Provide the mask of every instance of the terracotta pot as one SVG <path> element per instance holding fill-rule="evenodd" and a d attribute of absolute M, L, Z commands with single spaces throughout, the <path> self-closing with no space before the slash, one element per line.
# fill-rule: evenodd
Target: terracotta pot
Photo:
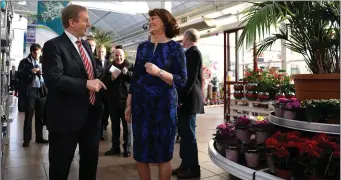
<path fill-rule="evenodd" d="M 313 176 L 309 176 L 309 180 L 327 180 L 327 178 L 321 178 Z"/>
<path fill-rule="evenodd" d="M 237 139 L 238 139 L 243 142 L 249 142 L 250 138 L 251 135 L 249 130 L 248 129 L 236 128 L 235 131 Z"/>
<path fill-rule="evenodd" d="M 246 164 L 248 167 L 255 168 L 259 167 L 259 152 L 255 151 L 256 152 L 248 151 L 246 153 L 245 151 L 245 156 Z"/>
<path fill-rule="evenodd" d="M 231 147 L 227 147 L 226 146 L 225 151 L 226 158 L 232 161 L 237 163 L 239 159 L 239 150 L 238 148 L 234 146 L 229 146 Z"/>
<path fill-rule="evenodd" d="M 296 112 L 288 110 L 284 110 L 284 114 L 283 115 L 284 119 L 288 119 L 295 120 L 296 118 Z"/>
<path fill-rule="evenodd" d="M 274 173 L 275 173 L 275 166 L 271 156 L 269 155 L 267 155 L 266 158 L 267 165 L 269 166 L 271 172 Z"/>
<path fill-rule="evenodd" d="M 284 179 L 289 180 L 291 179 L 292 175 L 292 171 L 288 170 L 280 169 L 276 168 L 276 174 L 275 172 L 276 176 L 277 176 Z"/>
<path fill-rule="evenodd" d="M 283 118 L 284 116 L 284 109 L 283 108 L 275 107 L 275 116 Z"/>
<path fill-rule="evenodd" d="M 300 100 L 311 99 L 340 99 L 340 74 L 335 73 L 333 74 L 300 74 L 292 75 L 293 81 L 294 79 L 294 84 L 296 93 L 296 97 Z"/>
<path fill-rule="evenodd" d="M 265 131 L 256 131 L 255 136 L 255 137 L 257 144 L 261 144 L 265 143 L 266 139 L 269 137 L 269 133 Z"/>

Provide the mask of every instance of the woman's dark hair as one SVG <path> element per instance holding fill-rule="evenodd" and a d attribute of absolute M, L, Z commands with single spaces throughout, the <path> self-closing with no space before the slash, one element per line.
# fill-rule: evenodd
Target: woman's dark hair
<path fill-rule="evenodd" d="M 164 9 L 152 9 L 154 10 L 150 10 L 148 14 L 150 16 L 156 16 L 160 17 L 160 18 L 164 24 L 165 28 L 165 34 L 167 38 L 172 38 L 180 34 L 180 29 L 175 18 L 173 16 L 168 10 Z"/>

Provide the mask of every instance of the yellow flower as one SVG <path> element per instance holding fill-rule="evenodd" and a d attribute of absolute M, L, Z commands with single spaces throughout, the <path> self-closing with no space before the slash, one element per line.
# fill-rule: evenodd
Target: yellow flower
<path fill-rule="evenodd" d="M 262 116 L 257 116 L 257 121 L 263 121 L 264 119 L 264 117 Z"/>

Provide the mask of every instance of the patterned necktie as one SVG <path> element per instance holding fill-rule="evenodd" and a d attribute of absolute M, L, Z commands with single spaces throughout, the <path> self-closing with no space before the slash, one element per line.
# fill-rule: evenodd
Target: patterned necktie
<path fill-rule="evenodd" d="M 83 63 L 85 67 L 86 71 L 88 75 L 88 79 L 90 80 L 94 79 L 94 76 L 92 67 L 90 61 L 86 55 L 84 48 L 83 49 L 81 41 L 76 41 L 76 42 L 78 46 L 81 57 L 83 61 Z M 95 93 L 94 91 L 90 91 L 90 97 L 89 99 L 91 104 L 94 105 L 95 101 Z"/>

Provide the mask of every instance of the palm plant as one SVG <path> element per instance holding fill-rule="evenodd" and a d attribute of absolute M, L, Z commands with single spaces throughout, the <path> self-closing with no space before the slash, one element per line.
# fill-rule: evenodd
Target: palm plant
<path fill-rule="evenodd" d="M 112 36 L 114 35 L 114 31 L 106 31 L 93 27 L 91 28 L 93 36 L 94 34 L 94 38 L 95 40 L 97 45 L 104 45 L 106 48 L 108 53 L 109 52 L 110 52 L 112 44 Z"/>
<path fill-rule="evenodd" d="M 295 52 L 302 54 L 311 72 L 315 74 L 336 73 L 340 73 L 340 61 L 339 57 L 340 41 L 340 18 L 339 1 L 266 1 L 267 2 L 253 3 L 253 5 L 245 10 L 242 24 L 246 23 L 245 28 L 241 35 L 237 45 L 239 49 L 244 43 L 248 49 L 255 43 L 258 34 L 258 39 L 261 39 L 270 34 L 270 27 L 277 27 L 281 25 L 278 32 L 257 43 L 257 55 L 263 52 L 274 44 L 278 40 L 283 40 L 286 47 Z"/>

